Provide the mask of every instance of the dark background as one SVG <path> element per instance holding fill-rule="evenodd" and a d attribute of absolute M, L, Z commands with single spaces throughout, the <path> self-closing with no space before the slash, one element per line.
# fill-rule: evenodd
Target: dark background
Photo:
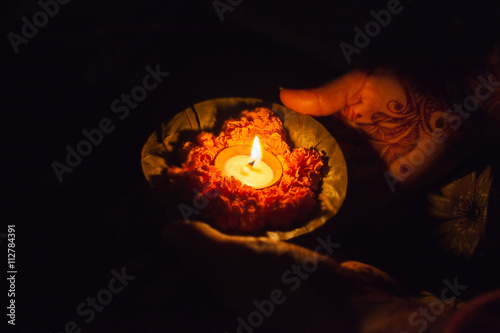
<path fill-rule="evenodd" d="M 21 33 L 23 15 L 32 21 L 32 15 L 41 9 L 35 1 L 3 1 L 1 13 L 1 45 L 0 90 L 4 205 L 3 223 L 16 225 L 17 274 L 17 323 L 19 332 L 61 332 L 68 321 L 76 320 L 83 332 L 104 331 L 212 331 L 235 330 L 234 315 L 216 312 L 193 277 L 172 274 L 166 288 L 161 288 L 162 273 L 177 269 L 167 265 L 160 269 L 162 259 L 153 255 L 161 245 L 161 229 L 176 213 L 163 209 L 143 178 L 140 162 L 140 151 L 149 134 L 161 123 L 192 104 L 211 98 L 233 96 L 254 97 L 279 103 L 279 87 L 300 88 L 317 86 L 357 66 L 389 65 L 416 73 L 439 89 L 447 79 L 461 76 L 482 59 L 499 32 L 497 7 L 485 1 L 402 1 L 403 12 L 398 14 L 348 65 L 339 47 L 340 42 L 353 43 L 355 25 L 361 28 L 371 19 L 370 10 L 386 9 L 387 1 L 263 1 L 245 0 L 220 20 L 211 1 L 94 1 L 73 0 L 59 8 L 59 13 L 15 54 L 7 38 L 8 32 Z M 113 268 L 119 269 L 125 265 L 134 266 L 138 273 L 136 280 L 88 325 L 74 312 L 77 305 L 106 286 Z M 116 126 L 81 164 L 59 182 L 51 166 L 52 161 L 64 162 L 67 144 L 74 148 L 83 137 L 81 131 L 95 129 L 102 118 L 110 118 Z M 123 121 L 110 108 L 111 102 L 141 83 L 147 66 L 155 67 L 171 74 Z M 199 313 L 197 320 L 188 320 L 193 313 Z"/>

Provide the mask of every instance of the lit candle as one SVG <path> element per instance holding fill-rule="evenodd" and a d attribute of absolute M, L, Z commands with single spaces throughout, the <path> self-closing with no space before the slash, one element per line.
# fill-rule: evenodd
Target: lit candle
<path fill-rule="evenodd" d="M 253 146 L 235 146 L 226 148 L 218 154 L 215 160 L 215 165 L 219 167 L 225 176 L 232 176 L 239 180 L 244 184 L 251 186 L 258 189 L 267 187 L 275 183 L 281 177 L 282 171 L 282 166 L 278 159 L 273 155 L 266 151 L 262 152 L 258 137 L 255 137 Z M 248 153 L 251 148 L 250 157 Z"/>

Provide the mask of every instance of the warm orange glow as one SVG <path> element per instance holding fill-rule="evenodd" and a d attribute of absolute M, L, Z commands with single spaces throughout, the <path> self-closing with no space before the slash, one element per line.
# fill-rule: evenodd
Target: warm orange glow
<path fill-rule="evenodd" d="M 257 136 L 254 139 L 254 140 L 250 157 L 249 164 L 253 166 L 254 166 L 260 162 L 262 154 L 261 149 L 260 142 Z"/>

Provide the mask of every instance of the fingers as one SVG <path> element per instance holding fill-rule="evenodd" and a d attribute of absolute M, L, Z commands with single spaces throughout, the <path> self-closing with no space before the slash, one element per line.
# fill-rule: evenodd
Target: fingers
<path fill-rule="evenodd" d="M 284 242 L 273 241 L 262 237 L 244 237 L 224 235 L 204 223 L 192 222 L 169 225 L 164 230 L 164 239 L 174 248 L 176 257 L 198 277 L 203 284 L 207 285 L 218 299 L 244 319 L 250 318 L 264 303 L 276 310 L 276 314 L 266 317 L 265 324 L 269 331 L 358 332 L 357 323 L 363 323 L 363 333 L 373 327 L 383 327 L 379 331 L 398 331 L 395 327 L 408 328 L 408 317 L 421 305 L 416 305 L 383 290 L 376 284 L 372 283 L 373 275 L 380 276 L 385 283 L 390 279 L 374 268 L 360 263 L 348 262 L 340 264 L 335 260 L 298 246 Z M 385 322 L 380 325 L 380 318 L 390 318 Z M 280 296 L 280 302 L 275 301 L 277 292 Z M 315 257 L 317 261 L 316 266 L 311 266 Z"/>
<path fill-rule="evenodd" d="M 338 264 L 335 260 L 299 246 L 262 237 L 248 237 L 224 235 L 202 222 L 192 222 L 188 224 L 182 223 L 167 226 L 164 230 L 164 238 L 174 251 L 176 258 L 210 288 L 219 299 L 229 307 L 242 314 L 246 314 L 252 311 L 253 300 L 269 298 L 269 292 L 274 289 L 279 289 L 284 292 L 296 286 L 297 282 L 305 285 L 306 280 L 298 280 L 293 270 L 295 266 L 300 268 L 302 273 L 303 263 L 309 264 L 313 261 L 317 262 L 317 272 L 310 273 L 311 277 L 308 281 L 314 278 L 322 278 L 332 283 L 336 281 L 334 272 L 338 268 Z M 304 293 L 310 303 L 314 303 L 321 290 L 316 290 L 316 284 L 310 287 L 303 287 L 296 293 L 297 297 Z M 299 306 L 290 300 L 289 305 Z"/>
<path fill-rule="evenodd" d="M 280 94 L 281 101 L 285 106 L 298 112 L 315 116 L 324 116 L 329 115 L 346 107 L 361 102 L 361 91 L 368 77 L 368 73 L 358 70 L 346 74 L 321 87 L 310 89 L 299 90 L 283 89 Z"/>
<path fill-rule="evenodd" d="M 319 254 L 302 247 L 284 242 L 277 242 L 265 237 L 231 236 L 223 234 L 204 223 L 200 222 L 192 222 L 188 224 L 184 223 L 178 223 L 167 226 L 164 230 L 164 239 L 176 248 L 184 251 L 183 255 L 191 257 L 194 261 L 197 258 L 203 258 L 201 263 L 206 263 L 213 260 L 220 264 L 226 263 L 244 270 L 252 270 L 248 263 L 259 265 L 265 265 L 276 266 L 276 260 L 285 262 L 288 265 L 298 262 L 302 262 L 305 258 L 311 257 L 323 261 L 327 260 L 323 256 Z M 259 262 L 255 261 L 256 256 L 266 254 L 265 261 L 261 258 Z M 336 266 L 332 259 L 329 264 Z"/>

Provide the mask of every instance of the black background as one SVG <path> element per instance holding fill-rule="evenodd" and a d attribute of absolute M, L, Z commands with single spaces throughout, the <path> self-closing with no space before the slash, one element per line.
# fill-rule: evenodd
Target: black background
<path fill-rule="evenodd" d="M 139 256 L 159 246 L 161 230 L 174 213 L 162 209 L 149 189 L 140 167 L 140 151 L 149 134 L 163 121 L 196 102 L 218 97 L 241 96 L 279 102 L 279 87 L 300 88 L 317 86 L 357 66 L 391 65 L 420 74 L 438 86 L 448 78 L 462 75 L 485 54 L 498 34 L 498 8 L 488 2 L 426 1 L 422 0 L 402 1 L 403 11 L 398 14 L 348 65 L 338 45 L 342 42 L 353 44 L 355 26 L 363 27 L 371 19 L 370 10 L 386 9 L 387 1 L 243 1 L 220 20 L 211 1 L 117 1 L 73 0 L 59 8 L 59 12 L 15 54 L 6 35 L 10 32 L 21 34 L 23 15 L 30 19 L 41 7 L 34 1 L 3 1 L 1 13 L 2 54 L 0 91 L 4 204 L 3 224 L 16 224 L 17 276 L 17 315 L 18 331 L 61 332 L 68 321 L 76 320 L 83 332 L 102 331 L 185 331 L 207 330 L 222 331 L 225 324 L 216 323 L 214 313 L 203 315 L 198 324 L 187 323 L 188 314 L 211 304 L 189 305 L 188 300 L 202 293 L 194 287 L 174 291 L 158 301 L 162 305 L 153 310 L 150 302 L 141 302 L 141 289 L 155 272 L 141 276 L 88 325 L 74 313 L 77 305 L 106 286 L 111 270 L 131 263 Z M 52 161 L 64 162 L 67 144 L 74 148 L 83 137 L 81 131 L 95 129 L 102 118 L 110 118 L 116 126 L 81 164 L 59 182 L 51 166 Z M 154 67 L 171 74 L 121 121 L 110 109 L 111 102 L 141 83 L 148 65 Z"/>

